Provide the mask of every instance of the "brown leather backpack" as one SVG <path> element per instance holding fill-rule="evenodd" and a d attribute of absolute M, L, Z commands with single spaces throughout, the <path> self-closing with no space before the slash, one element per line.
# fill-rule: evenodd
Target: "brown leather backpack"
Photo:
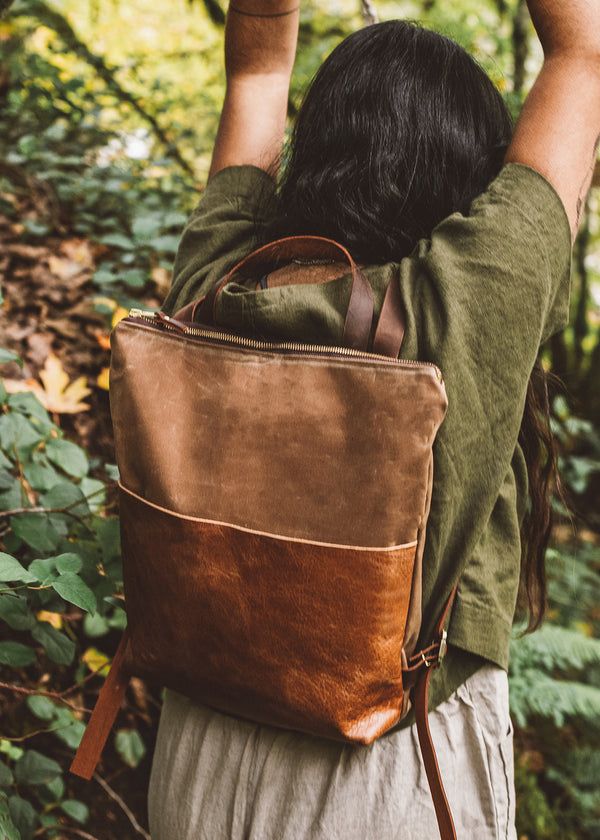
<path fill-rule="evenodd" d="M 368 746 L 415 707 L 419 738 L 443 840 L 456 837 L 427 723 L 429 678 L 446 651 L 445 625 L 455 592 L 451 593 L 435 634 L 423 649 L 415 649 L 421 624 L 421 565 L 432 489 L 434 440 L 447 410 L 447 398 L 441 372 L 434 364 L 398 359 L 404 331 L 398 283 L 390 282 L 370 349 L 374 296 L 367 280 L 344 247 L 320 237 L 292 237 L 269 244 L 244 259 L 203 298 L 171 316 L 133 311 L 113 331 L 110 394 L 120 485 L 120 505 L 125 592 L 128 625 L 70 770 L 87 779 L 92 775 L 132 674 L 174 689 L 216 709 L 258 722 Z M 335 275 L 352 272 L 352 287 L 342 346 L 265 341 L 224 331 L 213 323 L 216 296 L 233 277 L 257 279 L 291 258 L 331 259 Z M 287 277 L 299 283 L 298 270 Z"/>

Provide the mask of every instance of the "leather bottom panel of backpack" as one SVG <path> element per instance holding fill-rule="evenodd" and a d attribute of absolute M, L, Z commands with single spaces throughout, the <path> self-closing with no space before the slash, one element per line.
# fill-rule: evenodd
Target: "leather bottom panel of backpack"
<path fill-rule="evenodd" d="M 224 524 L 182 517 L 149 504 L 122 488 L 121 519 L 126 603 L 133 670 L 141 677 L 176 690 L 208 706 L 264 724 L 293 729 L 333 739 L 362 744 L 372 743 L 399 720 L 405 707 L 402 685 L 402 651 L 417 542 L 388 549 L 333 546 L 307 540 L 291 540 Z"/>

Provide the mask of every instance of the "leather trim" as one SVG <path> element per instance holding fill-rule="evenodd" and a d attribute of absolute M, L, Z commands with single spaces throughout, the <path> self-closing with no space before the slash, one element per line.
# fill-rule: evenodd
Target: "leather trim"
<path fill-rule="evenodd" d="M 122 483 L 118 482 L 119 488 L 136 499 L 163 513 L 188 521 L 222 526 L 266 537 L 318 546 L 355 551 L 380 552 L 387 552 L 413 548 L 417 546 L 419 540 L 414 540 L 410 542 L 397 545 L 381 547 L 375 546 L 363 546 L 338 544 L 306 539 L 262 531 L 242 526 L 232 523 L 178 513 L 148 500 L 127 488 Z"/>

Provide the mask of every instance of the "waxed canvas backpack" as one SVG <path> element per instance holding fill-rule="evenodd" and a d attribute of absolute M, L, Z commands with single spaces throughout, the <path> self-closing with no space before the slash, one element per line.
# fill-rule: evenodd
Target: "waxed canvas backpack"
<path fill-rule="evenodd" d="M 398 359 L 404 331 L 399 286 L 391 281 L 374 331 L 371 285 L 344 247 L 321 237 L 290 237 L 264 246 L 237 265 L 204 296 L 174 315 L 134 311 L 113 330 L 110 395 L 120 486 L 120 508 L 125 594 L 128 624 L 71 769 L 90 779 L 132 674 L 180 692 L 220 711 L 261 723 L 367 746 L 386 732 L 414 705 L 420 743 L 443 840 L 456 837 L 427 724 L 428 686 L 432 670 L 443 659 L 452 594 L 428 644 L 416 650 L 421 622 L 421 569 L 433 480 L 433 444 L 448 407 L 442 374 L 435 364 Z M 235 333 L 214 323 L 215 302 L 227 282 L 244 279 L 269 293 L 270 283 L 306 282 L 295 259 L 323 262 L 330 277 L 351 273 L 352 287 L 341 346 L 275 341 Z"/>

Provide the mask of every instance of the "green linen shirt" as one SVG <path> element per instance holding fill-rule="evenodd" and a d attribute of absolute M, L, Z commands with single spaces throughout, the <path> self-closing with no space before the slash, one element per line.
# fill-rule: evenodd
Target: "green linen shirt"
<path fill-rule="evenodd" d="M 432 707 L 443 701 L 486 660 L 506 669 L 518 586 L 521 553 L 520 524 L 526 509 L 528 485 L 525 460 L 518 439 L 528 380 L 541 344 L 569 323 L 571 232 L 563 204 L 551 184 L 529 166 L 508 163 L 486 191 L 474 201 L 468 215 L 454 213 L 435 227 L 430 239 L 420 241 L 411 255 L 398 262 L 363 267 L 374 292 L 376 317 L 380 312 L 387 283 L 398 276 L 407 323 L 400 358 L 434 362 L 443 372 L 450 406 L 434 445 L 434 481 L 423 563 L 424 640 L 429 636 L 451 585 L 460 582 L 449 628 L 449 652 L 443 667 L 436 671 L 432 683 Z M 250 165 L 225 168 L 211 178 L 184 231 L 175 263 L 173 286 L 163 305 L 168 314 L 203 294 L 262 239 L 273 213 L 276 182 L 263 171 Z M 218 324 L 256 337 L 339 344 L 350 293 L 350 273 L 329 283 L 285 286 L 259 291 L 231 282 L 218 298 L 216 317 Z"/>

